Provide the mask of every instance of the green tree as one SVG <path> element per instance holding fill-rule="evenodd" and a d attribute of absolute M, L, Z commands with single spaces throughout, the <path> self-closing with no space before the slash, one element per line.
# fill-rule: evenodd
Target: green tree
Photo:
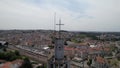
<path fill-rule="evenodd" d="M 24 63 L 23 61 L 23 65 L 19 68 L 33 68 L 31 63 L 29 59 L 27 57 L 23 57 Z"/>
<path fill-rule="evenodd" d="M 14 52 L 16 56 L 20 56 L 20 55 L 19 51 L 15 50 Z"/>
<path fill-rule="evenodd" d="M 91 66 L 92 62 L 92 59 L 89 59 L 87 63 L 88 66 Z"/>
<path fill-rule="evenodd" d="M 7 51 L 6 48 L 2 48 L 4 49 L 2 50 L 6 52 Z"/>

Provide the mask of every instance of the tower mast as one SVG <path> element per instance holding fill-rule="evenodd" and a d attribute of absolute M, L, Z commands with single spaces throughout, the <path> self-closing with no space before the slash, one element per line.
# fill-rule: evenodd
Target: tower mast
<path fill-rule="evenodd" d="M 70 68 L 69 62 L 68 59 L 66 57 L 64 57 L 64 42 L 61 36 L 61 26 L 65 24 L 61 24 L 61 19 L 59 19 L 59 24 L 54 24 L 59 26 L 59 31 L 58 34 L 60 34 L 58 35 L 59 36 L 58 38 L 55 38 L 55 46 L 54 47 L 55 50 L 54 50 L 55 52 L 54 52 L 54 55 L 50 59 L 48 59 L 49 61 L 48 61 L 48 68 Z M 55 28 L 55 26 L 54 27 Z M 55 20 L 54 20 L 55 21 Z M 55 22 L 54 22 L 55 23 Z"/>
<path fill-rule="evenodd" d="M 56 23 L 56 11 L 54 14 L 54 33 L 55 35 Z"/>
<path fill-rule="evenodd" d="M 60 33 L 61 29 L 61 25 L 65 25 L 63 24 L 61 24 L 61 19 L 59 19 L 59 24 L 55 24 L 59 26 L 59 40 L 61 37 L 61 31 Z"/>

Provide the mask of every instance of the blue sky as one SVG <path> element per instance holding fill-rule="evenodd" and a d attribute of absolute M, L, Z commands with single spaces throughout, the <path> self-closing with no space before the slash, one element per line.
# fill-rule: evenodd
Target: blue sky
<path fill-rule="evenodd" d="M 54 14 L 56 11 L 56 22 L 57 24 L 60 17 L 61 19 L 63 24 L 65 24 L 66 25 L 62 26 L 62 29 L 67 30 L 84 31 L 120 31 L 120 6 L 120 0 L 0 0 L 0 29 L 53 29 L 54 23 Z M 58 29 L 57 27 L 56 30 Z"/>

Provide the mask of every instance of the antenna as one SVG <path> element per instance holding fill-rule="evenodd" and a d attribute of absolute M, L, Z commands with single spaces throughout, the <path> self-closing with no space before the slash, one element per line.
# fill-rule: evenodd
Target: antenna
<path fill-rule="evenodd" d="M 55 34 L 56 25 L 55 27 L 56 23 L 56 11 L 54 14 L 54 32 Z"/>
<path fill-rule="evenodd" d="M 61 38 L 61 32 L 60 34 L 61 29 L 61 25 L 65 25 L 63 24 L 61 24 L 61 19 L 59 19 L 59 24 L 55 24 L 59 26 L 59 38 Z"/>

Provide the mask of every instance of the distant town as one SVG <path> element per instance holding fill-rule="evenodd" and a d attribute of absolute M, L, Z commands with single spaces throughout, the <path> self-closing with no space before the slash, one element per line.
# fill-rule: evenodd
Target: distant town
<path fill-rule="evenodd" d="M 50 30 L 0 30 L 0 68 L 47 68 L 48 64 L 48 62 L 51 56 L 54 55 L 55 51 L 54 49 L 55 45 L 55 41 L 59 34 L 59 32 L 58 31 Z M 69 57 L 70 67 L 71 68 L 120 68 L 120 32 L 84 32 L 76 31 L 78 32 L 73 31 L 69 31 L 61 30 L 61 37 L 64 41 L 64 54 L 68 59 Z"/>

